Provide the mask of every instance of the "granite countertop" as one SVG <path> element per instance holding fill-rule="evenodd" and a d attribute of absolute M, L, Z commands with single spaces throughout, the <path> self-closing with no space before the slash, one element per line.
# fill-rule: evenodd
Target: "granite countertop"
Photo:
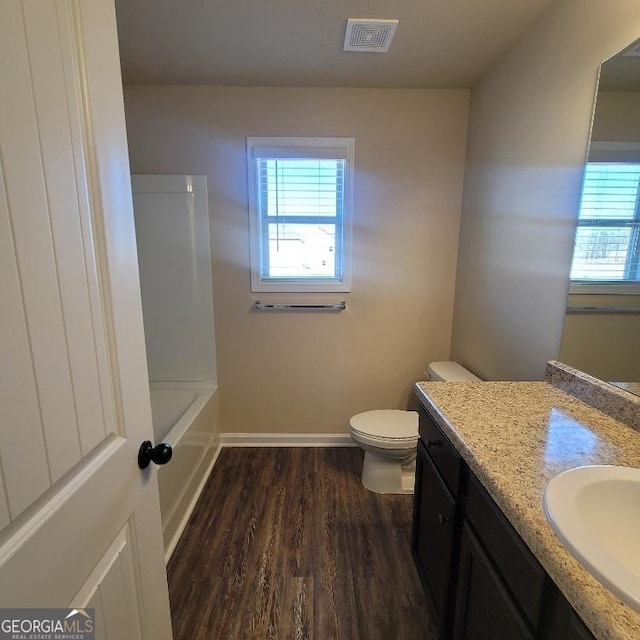
<path fill-rule="evenodd" d="M 598 640 L 638 640 L 640 636 L 640 614 L 625 605 L 586 571 L 569 553 L 554 534 L 543 513 L 542 496 L 545 485 L 556 474 L 578 466 L 600 464 L 640 467 L 640 432 L 627 424 L 585 403 L 549 382 L 417 382 L 417 394 L 517 531 Z"/>
<path fill-rule="evenodd" d="M 620 382 L 612 381 L 611 384 L 619 388 L 627 391 L 636 395 L 640 395 L 640 382 Z"/>

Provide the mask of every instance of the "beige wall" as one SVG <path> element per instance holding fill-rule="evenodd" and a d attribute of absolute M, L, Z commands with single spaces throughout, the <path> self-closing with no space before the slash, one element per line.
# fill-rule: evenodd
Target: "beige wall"
<path fill-rule="evenodd" d="M 565 319 L 560 354 L 560 360 L 604 380 L 613 381 L 640 381 L 640 335 L 639 324 L 640 300 L 639 296 L 622 295 L 589 295 L 571 294 L 568 301 L 571 306 L 625 307 L 627 309 L 637 309 L 637 313 L 569 313 Z"/>
<path fill-rule="evenodd" d="M 360 411 L 377 408 L 405 408 L 412 398 L 411 387 L 429 361 L 449 358 L 468 108 L 468 91 L 182 87 L 124 87 L 132 173 L 182 173 L 207 174 L 212 237 L 214 295 L 222 432 L 340 433 L 348 431 L 348 417 Z M 299 299 L 326 302 L 347 300 L 347 310 L 340 313 L 261 313 L 250 310 L 254 301 L 294 301 L 295 294 L 251 294 L 249 287 L 249 253 L 245 137 L 262 136 L 352 136 L 356 138 L 353 287 L 350 294 L 309 294 Z"/>
<path fill-rule="evenodd" d="M 640 3 L 636 0 L 559 0 L 472 92 L 452 345 L 452 356 L 487 379 L 535 379 L 543 377 L 545 361 L 559 354 L 580 185 L 594 101 L 595 82 L 599 64 L 640 35 Z"/>
<path fill-rule="evenodd" d="M 627 142 L 640 141 L 640 92 L 606 92 L 600 91 L 598 95 L 598 101 L 590 139 L 600 141 L 622 141 Z"/>
<path fill-rule="evenodd" d="M 640 381 L 640 313 L 614 313 L 610 311 L 606 313 L 570 313 L 565 317 L 559 359 L 602 379 L 610 381 Z M 599 91 L 591 135 L 591 141 L 612 141 L 635 142 L 640 141 L 640 93 L 624 93 Z M 568 301 L 569 306 L 612 307 L 637 308 L 640 312 L 640 295 L 570 294 Z"/>

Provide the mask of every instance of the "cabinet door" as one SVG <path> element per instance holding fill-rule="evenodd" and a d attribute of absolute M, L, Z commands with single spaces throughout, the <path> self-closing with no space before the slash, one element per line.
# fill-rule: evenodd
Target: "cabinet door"
<path fill-rule="evenodd" d="M 418 441 L 418 449 L 416 481 L 416 510 L 414 522 L 413 545 L 416 562 L 424 584 L 432 599 L 434 607 L 439 618 L 439 627 L 443 628 L 447 619 L 447 608 L 448 604 L 454 534 L 455 503 L 440 478 L 421 441 Z"/>
<path fill-rule="evenodd" d="M 564 596 L 556 588 L 551 595 L 547 597 L 547 605 L 545 609 L 545 614 L 540 636 L 544 640 L 594 640 L 594 637 L 582 621 Z"/>
<path fill-rule="evenodd" d="M 453 635 L 454 640 L 486 640 L 490 638 L 500 638 L 500 640 L 524 640 L 534 638 L 522 617 L 481 546 L 466 523 L 463 528 Z"/>
<path fill-rule="evenodd" d="M 566 640 L 594 640 L 594 637 L 577 615 L 575 612 L 572 612 L 569 618 L 569 622 L 567 631 Z"/>
<path fill-rule="evenodd" d="M 468 486 L 465 518 L 482 544 L 505 585 L 518 605 L 532 628 L 538 628 L 546 579 L 545 571 L 496 504 L 474 475 L 470 473 Z"/>

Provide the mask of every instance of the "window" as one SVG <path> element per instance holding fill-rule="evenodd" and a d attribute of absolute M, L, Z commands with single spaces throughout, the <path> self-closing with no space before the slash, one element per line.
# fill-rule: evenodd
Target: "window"
<path fill-rule="evenodd" d="M 587 163 L 584 177 L 580 209 L 571 272 L 572 285 L 578 284 L 633 285 L 640 284 L 640 268 L 639 264 L 640 248 L 640 162 L 626 160 L 622 161 L 598 160 Z"/>
<path fill-rule="evenodd" d="M 247 138 L 251 248 L 251 291 L 270 291 L 333 292 L 350 290 L 351 222 L 354 140 L 350 138 Z"/>

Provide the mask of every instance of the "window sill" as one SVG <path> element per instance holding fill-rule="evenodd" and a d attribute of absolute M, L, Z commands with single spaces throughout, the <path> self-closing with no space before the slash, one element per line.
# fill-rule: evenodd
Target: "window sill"
<path fill-rule="evenodd" d="M 346 293 L 351 292 L 351 283 L 344 280 L 340 281 L 330 280 L 332 281 L 290 281 L 284 280 L 280 281 L 274 280 L 274 281 L 252 280 L 251 292 L 256 293 L 268 292 L 281 293 Z"/>
<path fill-rule="evenodd" d="M 589 282 L 591 283 L 573 281 L 570 283 L 569 294 L 596 295 L 640 295 L 640 282 Z"/>

